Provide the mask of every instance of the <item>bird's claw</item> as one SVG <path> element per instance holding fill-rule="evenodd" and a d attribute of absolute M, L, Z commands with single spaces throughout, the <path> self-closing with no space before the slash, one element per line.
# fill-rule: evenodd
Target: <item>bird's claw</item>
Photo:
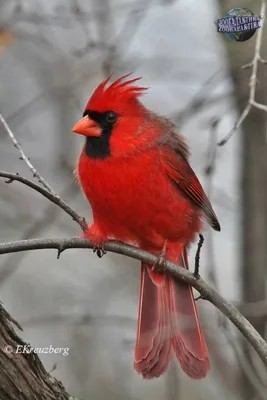
<path fill-rule="evenodd" d="M 162 274 L 166 272 L 166 261 L 164 257 L 163 256 L 159 256 L 153 264 L 152 266 L 152 270 L 153 272 L 155 271 Z"/>
<path fill-rule="evenodd" d="M 104 244 L 94 244 L 93 248 L 93 252 L 96 253 L 99 258 L 102 258 L 107 252 L 104 248 Z"/>

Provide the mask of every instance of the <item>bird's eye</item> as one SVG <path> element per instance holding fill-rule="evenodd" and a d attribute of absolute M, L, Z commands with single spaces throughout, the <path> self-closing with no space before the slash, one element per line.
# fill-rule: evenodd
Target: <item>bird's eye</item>
<path fill-rule="evenodd" d="M 106 114 L 106 118 L 107 122 L 112 123 L 116 121 L 117 117 L 118 117 L 116 113 L 112 111 L 111 111 Z"/>

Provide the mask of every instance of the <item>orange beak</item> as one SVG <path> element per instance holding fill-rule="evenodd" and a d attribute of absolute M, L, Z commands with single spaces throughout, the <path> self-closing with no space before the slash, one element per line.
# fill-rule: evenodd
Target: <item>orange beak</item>
<path fill-rule="evenodd" d="M 73 132 L 86 136 L 93 137 L 100 137 L 102 132 L 101 128 L 91 119 L 87 116 L 84 117 L 76 123 L 72 129 Z"/>

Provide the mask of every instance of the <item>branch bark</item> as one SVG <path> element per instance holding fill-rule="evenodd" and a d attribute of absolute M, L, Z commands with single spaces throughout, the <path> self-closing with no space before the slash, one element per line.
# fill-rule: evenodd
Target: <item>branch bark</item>
<path fill-rule="evenodd" d="M 200 293 L 202 298 L 209 301 L 223 313 L 240 331 L 254 348 L 262 360 L 267 368 L 267 344 L 261 336 L 238 310 L 229 302 L 225 299 L 213 288 L 201 278 L 197 278 L 194 274 L 172 262 L 166 261 L 166 272 L 176 278 L 194 287 Z M 0 254 L 5 254 L 29 250 L 46 249 L 56 249 L 59 256 L 64 250 L 76 248 L 94 248 L 93 243 L 84 239 L 76 238 L 57 238 L 53 239 L 35 239 L 10 242 L 0 244 Z M 114 241 L 111 241 L 105 244 L 105 250 L 109 251 L 136 259 L 152 265 L 156 262 L 157 257 L 151 253 L 135 247 Z"/>

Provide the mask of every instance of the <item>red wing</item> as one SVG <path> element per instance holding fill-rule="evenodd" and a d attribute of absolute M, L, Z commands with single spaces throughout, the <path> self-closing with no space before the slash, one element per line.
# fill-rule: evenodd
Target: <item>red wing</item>
<path fill-rule="evenodd" d="M 213 209 L 210 202 L 205 193 L 198 179 L 193 170 L 184 156 L 173 149 L 169 149 L 172 151 L 167 151 L 166 157 L 164 157 L 168 176 L 175 186 L 181 190 L 195 205 L 203 211 L 209 223 L 214 230 L 220 231 L 220 225 Z"/>

